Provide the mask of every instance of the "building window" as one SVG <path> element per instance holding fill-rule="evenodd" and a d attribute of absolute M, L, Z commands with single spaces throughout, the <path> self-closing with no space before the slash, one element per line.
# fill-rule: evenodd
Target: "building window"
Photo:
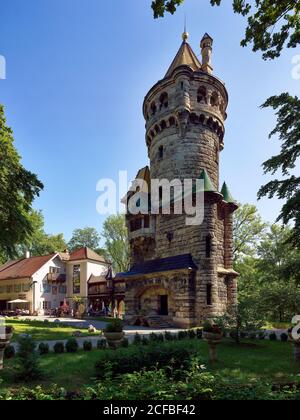
<path fill-rule="evenodd" d="M 159 148 L 159 159 L 163 159 L 164 157 L 164 148 L 165 147 L 161 146 Z"/>
<path fill-rule="evenodd" d="M 150 227 L 150 219 L 149 215 L 145 215 L 144 218 L 144 228 L 147 229 Z"/>
<path fill-rule="evenodd" d="M 212 304 L 212 285 L 210 284 L 209 283 L 206 287 L 206 296 L 207 306 L 211 306 Z"/>
<path fill-rule="evenodd" d="M 22 290 L 25 294 L 26 293 L 30 291 L 30 284 L 23 284 L 22 286 Z"/>
<path fill-rule="evenodd" d="M 133 232 L 137 231 L 141 229 L 142 229 L 142 218 L 139 218 L 131 220 L 130 225 L 130 231 Z"/>
<path fill-rule="evenodd" d="M 4 294 L 5 292 L 5 287 L 4 286 L 0 286 L 0 294 Z"/>
<path fill-rule="evenodd" d="M 160 103 L 160 111 L 163 108 L 168 108 L 168 95 L 165 91 L 160 97 L 159 101 Z"/>
<path fill-rule="evenodd" d="M 62 294 L 66 294 L 66 286 L 61 286 L 63 285 L 59 286 L 59 293 Z"/>
<path fill-rule="evenodd" d="M 47 283 L 43 283 L 43 292 L 46 293 L 50 293 L 51 291 L 51 285 Z"/>
<path fill-rule="evenodd" d="M 6 292 L 8 293 L 12 293 L 13 289 L 11 285 L 8 285 L 6 288 Z"/>
<path fill-rule="evenodd" d="M 14 292 L 16 293 L 20 293 L 21 291 L 21 284 L 15 284 L 14 287 Z"/>
<path fill-rule="evenodd" d="M 51 302 L 47 301 L 43 301 L 43 309 L 46 310 L 50 310 L 51 308 Z"/>
<path fill-rule="evenodd" d="M 58 274 L 60 273 L 60 269 L 57 267 L 51 267 L 50 266 L 49 273 L 54 274 Z"/>
<path fill-rule="evenodd" d="M 57 295 L 58 293 L 58 287 L 56 286 L 52 286 L 52 293 L 53 295 Z"/>
<path fill-rule="evenodd" d="M 206 258 L 211 258 L 211 236 L 207 236 L 206 239 Z"/>
<path fill-rule="evenodd" d="M 74 265 L 73 268 L 73 293 L 76 294 L 80 294 L 80 265 Z"/>
<path fill-rule="evenodd" d="M 197 102 L 199 103 L 203 102 L 207 103 L 207 91 L 205 87 L 203 86 L 199 88 L 197 96 Z"/>

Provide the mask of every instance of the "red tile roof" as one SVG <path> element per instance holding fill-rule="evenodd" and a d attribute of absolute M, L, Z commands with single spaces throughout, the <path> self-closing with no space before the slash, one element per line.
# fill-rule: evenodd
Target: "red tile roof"
<path fill-rule="evenodd" d="M 20 260 L 10 261 L 2 266 L 0 268 L 0 280 L 13 279 L 24 278 L 28 278 L 35 274 L 39 269 L 57 254 L 50 254 L 52 255 L 41 256 L 22 259 Z"/>
<path fill-rule="evenodd" d="M 108 263 L 104 257 L 98 254 L 91 249 L 87 247 L 86 247 L 79 249 L 70 254 L 70 256 L 69 261 L 86 260 L 90 260 L 97 261 L 105 263 Z"/>

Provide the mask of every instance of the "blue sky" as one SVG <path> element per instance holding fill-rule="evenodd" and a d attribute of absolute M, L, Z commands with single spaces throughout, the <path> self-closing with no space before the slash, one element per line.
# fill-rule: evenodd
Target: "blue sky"
<path fill-rule="evenodd" d="M 133 178 L 139 168 L 148 164 L 144 135 L 144 122 L 141 109 L 144 95 L 165 73 L 180 46 L 185 12 L 188 20 L 189 41 L 197 55 L 200 55 L 199 41 L 206 31 L 214 38 L 213 62 L 216 76 L 225 81 L 230 97 L 224 150 L 221 157 L 221 180 L 226 180 L 237 201 L 256 203 L 256 195 L 259 187 L 271 178 L 263 175 L 261 163 L 279 150 L 279 141 L 266 139 L 275 122 L 272 111 L 258 109 L 259 105 L 269 96 L 286 91 L 299 95 L 300 82 L 291 77 L 293 55 L 300 53 L 296 50 L 286 51 L 278 61 L 264 62 L 259 53 L 255 54 L 248 48 L 241 48 L 239 43 L 244 32 L 245 22 L 243 18 L 232 13 L 231 1 L 225 0 L 223 6 L 212 8 L 207 0 L 186 0 L 185 6 L 179 9 L 176 15 L 157 20 L 152 19 L 151 0 L 26 0 L 0 0 L 0 55 L 5 56 L 7 63 L 7 80 L 0 80 L 0 102 L 5 105 L 8 123 L 14 130 L 16 146 L 22 156 L 25 167 L 37 173 L 45 185 L 45 189 L 35 203 L 35 207 L 43 210 L 47 233 L 63 232 L 68 240 L 76 227 L 93 226 L 100 230 L 104 218 L 96 213 L 96 183 L 101 178 L 117 178 L 119 170 L 128 170 L 129 178 Z M 277 200 L 263 200 L 257 203 L 262 216 L 271 223 L 275 220 L 281 205 Z"/>

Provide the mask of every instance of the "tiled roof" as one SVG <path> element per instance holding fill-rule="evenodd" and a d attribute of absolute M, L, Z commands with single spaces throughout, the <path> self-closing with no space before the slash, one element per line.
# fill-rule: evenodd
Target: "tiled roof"
<path fill-rule="evenodd" d="M 24 278 L 28 278 L 35 274 L 39 269 L 57 254 L 50 254 L 52 255 L 41 256 L 22 259 L 20 260 L 10 261 L 2 266 L 0 268 L 0 280 L 13 279 Z"/>
<path fill-rule="evenodd" d="M 119 273 L 115 278 L 124 278 L 133 276 L 142 275 L 161 272 L 178 270 L 187 269 L 191 269 L 196 270 L 197 268 L 190 254 L 185 254 L 183 255 L 173 256 L 168 258 L 152 260 L 144 262 L 140 264 L 135 265 L 131 268 L 129 272 Z"/>
<path fill-rule="evenodd" d="M 97 261 L 105 263 L 109 263 L 108 262 L 103 256 L 101 256 L 91 249 L 87 247 L 85 247 L 80 249 L 79 249 L 70 254 L 70 256 L 69 261 L 86 260 L 90 260 Z"/>
<path fill-rule="evenodd" d="M 169 77 L 176 68 L 183 65 L 189 66 L 193 71 L 201 71 L 201 64 L 196 55 L 189 44 L 188 43 L 184 41 L 181 46 L 171 65 L 166 74 L 165 77 Z"/>

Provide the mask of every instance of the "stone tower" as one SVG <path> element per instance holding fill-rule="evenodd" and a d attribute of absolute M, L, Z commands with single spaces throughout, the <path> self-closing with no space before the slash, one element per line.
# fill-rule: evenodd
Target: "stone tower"
<path fill-rule="evenodd" d="M 143 181 L 140 187 L 127 195 L 127 199 L 141 196 L 144 183 L 150 188 L 151 180 L 200 179 L 204 180 L 204 221 L 201 225 L 187 226 L 185 214 L 152 214 L 150 209 L 134 215 L 127 212 L 128 233 L 130 242 L 132 267 L 129 272 L 117 275 L 126 280 L 126 295 L 125 300 L 127 321 L 138 325 L 161 326 L 174 325 L 184 327 L 199 325 L 206 318 L 211 318 L 223 314 L 229 305 L 236 304 L 236 279 L 238 275 L 233 269 L 232 240 L 232 228 L 233 214 L 237 207 L 225 183 L 220 192 L 219 177 L 219 164 L 220 154 L 224 147 L 224 140 L 226 113 L 228 102 L 228 94 L 223 82 L 213 75 L 212 58 L 213 39 L 206 33 L 200 44 L 202 59 L 201 64 L 188 42 L 188 34 L 184 31 L 182 44 L 165 77 L 153 86 L 145 97 L 143 111 L 146 122 L 146 142 L 151 166 L 140 170 L 136 178 Z M 152 198 L 149 192 L 149 203 Z"/>

